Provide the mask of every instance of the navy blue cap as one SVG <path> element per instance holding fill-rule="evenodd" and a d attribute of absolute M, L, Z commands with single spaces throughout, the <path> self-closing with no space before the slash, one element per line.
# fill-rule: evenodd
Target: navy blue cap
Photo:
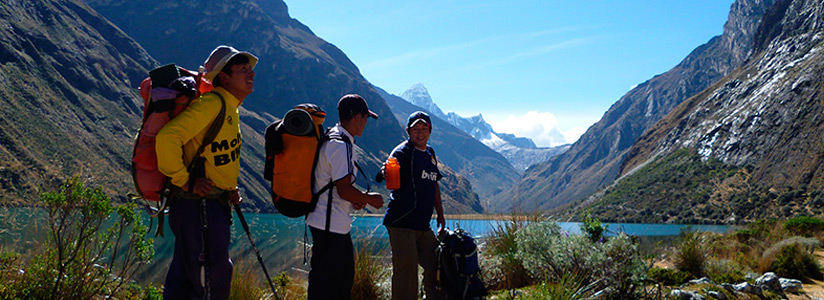
<path fill-rule="evenodd" d="M 414 126 L 418 121 L 422 121 L 423 122 L 431 127 L 432 127 L 431 119 L 430 119 L 429 115 L 422 111 L 417 111 L 413 113 L 408 117 L 407 128 L 410 128 Z"/>
<path fill-rule="evenodd" d="M 342 97 L 338 102 L 337 107 L 340 115 L 345 116 L 353 116 L 357 114 L 366 114 L 370 117 L 377 119 L 378 115 L 369 109 L 367 104 L 364 98 L 359 95 L 355 94 L 347 94 Z"/>

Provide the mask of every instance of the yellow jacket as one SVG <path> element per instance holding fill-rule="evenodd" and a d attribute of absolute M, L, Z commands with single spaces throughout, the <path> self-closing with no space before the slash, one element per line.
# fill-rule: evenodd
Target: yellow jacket
<path fill-rule="evenodd" d="M 221 105 L 219 97 L 212 93 L 206 93 L 193 101 L 187 109 L 170 121 L 161 129 L 156 138 L 156 149 L 158 161 L 158 169 L 165 175 L 170 177 L 173 184 L 186 190 L 190 175 L 186 167 L 192 159 L 198 148 L 203 142 L 208 128 L 218 115 Z M 210 145 L 206 146 L 201 156 L 206 158 L 205 169 L 206 177 L 212 181 L 216 187 L 225 190 L 234 190 L 237 186 L 237 180 L 240 168 L 239 159 L 241 144 L 241 137 L 239 123 L 238 108 L 240 101 L 225 89 L 219 87 L 211 91 L 222 94 L 226 104 L 225 120 L 215 139 Z"/>

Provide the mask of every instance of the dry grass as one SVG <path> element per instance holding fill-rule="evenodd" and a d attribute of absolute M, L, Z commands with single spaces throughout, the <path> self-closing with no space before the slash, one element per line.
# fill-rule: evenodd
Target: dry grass
<path fill-rule="evenodd" d="M 387 267 L 386 255 L 378 255 L 387 251 L 384 249 L 379 249 L 376 244 L 368 241 L 363 241 L 355 248 L 355 276 L 351 293 L 351 299 L 355 300 L 364 299 L 382 299 L 387 297 L 386 289 L 379 284 L 388 277 L 389 271 Z"/>

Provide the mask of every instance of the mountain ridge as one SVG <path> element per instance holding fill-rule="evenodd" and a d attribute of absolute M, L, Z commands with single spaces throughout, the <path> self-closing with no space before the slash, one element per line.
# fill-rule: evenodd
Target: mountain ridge
<path fill-rule="evenodd" d="M 518 209 L 530 210 L 535 209 L 546 210 L 556 208 L 587 197 L 617 178 L 621 164 L 629 149 L 640 135 L 687 98 L 703 90 L 743 63 L 752 47 L 754 33 L 763 14 L 774 2 L 770 0 L 737 0 L 731 6 L 728 20 L 721 35 L 714 37 L 694 50 L 674 68 L 636 86 L 610 107 L 601 119 L 593 125 L 564 153 L 527 170 L 521 182 L 508 192 L 504 192 L 489 202 L 500 204 L 516 203 Z M 495 211 L 513 210 L 513 206 L 490 207 Z M 516 201 L 504 201 L 512 197 Z"/>
<path fill-rule="evenodd" d="M 824 75 L 824 4 L 819 1 L 780 0 L 766 12 L 755 35 L 753 51 L 744 64 L 711 86 L 682 103 L 642 135 L 631 148 L 621 168 L 621 179 L 613 186 L 578 207 L 592 207 L 596 215 L 618 216 L 633 221 L 689 222 L 693 220 L 722 223 L 745 223 L 768 218 L 784 218 L 801 215 L 821 215 L 824 201 L 824 146 L 819 135 L 824 129 Z M 630 188 L 635 181 L 655 179 L 665 187 L 670 207 L 656 206 L 656 191 L 641 187 Z M 688 176 L 680 175 L 659 176 L 654 173 L 668 174 L 672 171 L 712 167 L 713 171 Z M 688 184 L 682 186 L 666 184 L 684 179 Z M 684 164 L 685 157 L 691 159 L 692 163 Z"/>

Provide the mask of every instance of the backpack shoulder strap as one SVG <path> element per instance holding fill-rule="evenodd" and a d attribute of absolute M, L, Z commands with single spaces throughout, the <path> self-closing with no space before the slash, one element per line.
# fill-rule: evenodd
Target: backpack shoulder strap
<path fill-rule="evenodd" d="M 189 181 L 188 191 L 192 191 L 194 187 L 194 180 L 191 180 L 193 178 L 201 178 L 205 177 L 205 158 L 201 157 L 201 155 L 207 146 L 211 144 L 215 139 L 224 123 L 226 103 L 223 97 L 218 93 L 213 93 L 218 96 L 221 101 L 221 108 L 215 120 L 213 120 L 204 137 L 203 143 L 198 148 L 195 154 L 187 168 L 190 172 L 190 182 Z"/>
<path fill-rule="evenodd" d="M 327 206 L 325 227 L 325 231 L 329 232 L 331 224 L 332 200 L 333 196 L 332 194 L 335 183 L 336 182 L 330 181 L 319 191 L 318 191 L 317 195 L 321 195 L 328 190 L 328 197 Z M 347 147 L 348 157 L 351 161 L 353 149 L 350 149 L 353 147 L 352 142 L 348 139 L 339 134 L 330 134 L 328 130 L 321 138 L 321 142 L 319 144 L 319 149 L 322 144 L 328 141 L 333 140 L 339 140 L 344 142 Z M 356 168 L 360 171 L 362 175 L 366 178 L 366 175 L 365 175 L 357 162 L 353 162 Z M 368 186 L 368 180 L 367 183 Z"/>
<path fill-rule="evenodd" d="M 221 108 L 217 116 L 210 126 L 204 137 L 203 143 L 199 147 L 195 155 L 195 158 L 200 156 L 208 145 L 212 143 L 218 134 L 220 130 L 223 125 L 225 118 L 226 102 L 222 95 L 216 92 L 209 92 L 218 96 L 221 102 Z"/>

